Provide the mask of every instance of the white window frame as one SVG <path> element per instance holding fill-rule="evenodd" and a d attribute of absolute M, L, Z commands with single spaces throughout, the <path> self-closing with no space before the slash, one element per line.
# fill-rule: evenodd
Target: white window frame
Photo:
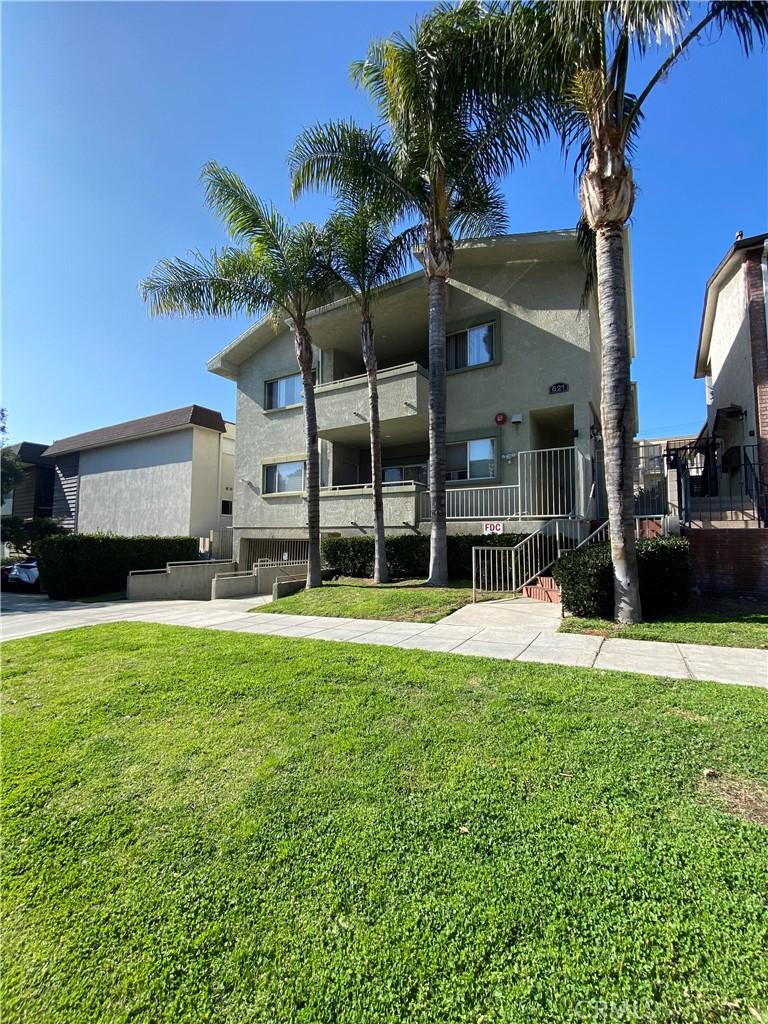
<path fill-rule="evenodd" d="M 303 400 L 303 391 L 302 398 L 297 402 L 292 402 L 283 404 L 269 405 L 270 389 L 270 385 L 278 385 L 281 381 L 297 379 L 301 386 L 301 372 L 295 372 L 297 373 L 285 374 L 265 380 L 265 410 L 270 411 L 288 408 L 302 404 Z"/>
<path fill-rule="evenodd" d="M 263 467 L 263 493 L 266 495 L 273 495 L 297 493 L 304 493 L 306 482 L 306 461 L 296 459 L 283 462 L 275 462 L 265 463 Z M 298 465 L 302 464 L 302 481 L 300 491 L 293 490 L 289 491 L 271 490 L 267 490 L 267 482 L 269 470 L 277 467 Z M 278 478 L 276 473 L 275 481 L 277 484 Z"/>
<path fill-rule="evenodd" d="M 497 473 L 497 438 L 489 435 L 488 437 L 472 438 L 456 442 L 448 443 L 447 448 L 464 445 L 466 450 L 465 469 L 467 476 L 462 478 L 451 478 L 450 474 L 457 470 L 447 470 L 446 479 L 448 483 L 469 483 L 472 481 L 496 479 Z M 477 441 L 490 441 L 492 449 L 492 467 L 490 476 L 470 476 L 470 445 Z"/>
<path fill-rule="evenodd" d="M 468 369 L 472 369 L 493 364 L 497 361 L 497 326 L 496 321 L 490 321 L 478 323 L 466 328 L 449 333 L 446 338 L 446 362 L 448 358 L 449 340 L 463 334 L 467 336 L 467 357 L 469 357 L 469 336 L 470 332 L 479 328 L 489 328 L 491 333 L 492 348 L 491 359 L 473 363 L 468 362 L 464 365 L 447 368 L 446 372 L 450 373 Z"/>

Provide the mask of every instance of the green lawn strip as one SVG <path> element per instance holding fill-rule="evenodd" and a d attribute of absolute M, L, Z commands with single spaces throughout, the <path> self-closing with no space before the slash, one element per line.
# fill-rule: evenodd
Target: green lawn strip
<path fill-rule="evenodd" d="M 595 1018 L 604 1002 L 639 1007 L 645 1021 L 753 1021 L 768 1010 L 768 828 L 729 814 L 708 787 L 718 777 L 748 789 L 767 784 L 766 694 L 751 688 L 383 648 L 124 623 L 14 641 L 4 645 L 3 1002 L 5 1024 L 69 1022 L 373 1024 L 487 1022 L 555 1024 Z"/>
<path fill-rule="evenodd" d="M 432 587 L 419 580 L 406 580 L 378 586 L 369 580 L 342 578 L 324 583 L 323 587 L 297 593 L 253 610 L 260 612 L 354 618 L 366 618 L 399 621 L 436 622 L 473 600 L 470 583 L 460 582 L 444 587 Z"/>
<path fill-rule="evenodd" d="M 730 599 L 704 600 L 692 600 L 690 606 L 673 615 L 667 615 L 661 620 L 643 622 L 638 625 L 621 627 L 607 620 L 566 617 L 559 628 L 561 633 L 590 633 L 610 637 L 751 648 L 768 648 L 768 603 L 743 599 Z"/>

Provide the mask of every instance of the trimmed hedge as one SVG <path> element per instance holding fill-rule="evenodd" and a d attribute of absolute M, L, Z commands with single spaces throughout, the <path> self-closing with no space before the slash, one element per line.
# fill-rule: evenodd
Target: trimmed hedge
<path fill-rule="evenodd" d="M 374 559 L 374 541 L 371 536 L 355 537 L 326 537 L 322 543 L 322 552 L 326 564 L 341 576 L 368 578 L 373 577 Z M 430 537 L 423 534 L 403 534 L 387 537 L 386 544 L 388 571 L 392 579 L 425 578 L 428 574 Z M 448 535 L 447 541 L 449 577 L 453 579 L 466 579 L 472 576 L 472 546 L 513 546 L 521 541 L 525 535 L 509 534 L 498 536 L 486 536 L 471 534 Z"/>
<path fill-rule="evenodd" d="M 688 539 L 673 537 L 638 540 L 636 544 L 641 601 L 644 617 L 653 616 L 685 605 L 688 601 L 691 579 L 690 549 Z M 566 553 L 557 562 L 553 574 L 561 589 L 561 599 L 565 610 L 579 617 L 612 619 L 614 614 L 613 573 L 609 544 L 597 544 Z"/>
<path fill-rule="evenodd" d="M 42 589 L 52 598 L 74 598 L 94 596 L 124 590 L 129 571 L 164 568 L 168 561 L 187 561 L 197 559 L 198 539 L 191 537 L 124 537 L 105 534 L 64 534 L 43 539 L 33 545 L 33 554 L 37 559 Z"/>

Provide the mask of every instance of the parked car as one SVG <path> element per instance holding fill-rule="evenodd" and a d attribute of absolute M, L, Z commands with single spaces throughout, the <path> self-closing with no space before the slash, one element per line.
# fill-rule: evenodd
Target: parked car
<path fill-rule="evenodd" d="M 0 581 L 3 590 L 9 590 L 31 592 L 40 592 L 39 573 L 36 560 L 31 558 L 23 561 L 3 566 L 0 577 Z"/>

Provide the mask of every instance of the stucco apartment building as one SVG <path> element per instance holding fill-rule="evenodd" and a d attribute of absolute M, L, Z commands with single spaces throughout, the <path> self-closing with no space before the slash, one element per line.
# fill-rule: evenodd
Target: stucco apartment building
<path fill-rule="evenodd" d="M 123 536 L 149 535 L 209 537 L 210 531 L 231 526 L 234 476 L 235 425 L 224 421 L 220 413 L 197 405 L 192 405 L 56 440 L 43 454 L 55 467 L 52 513 L 67 528 L 80 533 L 109 532 Z"/>
<path fill-rule="evenodd" d="M 549 517 L 575 517 L 587 524 L 595 512 L 596 452 L 600 431 L 600 333 L 593 302 L 583 307 L 585 275 L 574 230 L 494 237 L 456 245 L 454 272 L 449 282 L 447 360 L 448 519 L 450 532 L 480 532 L 490 519 L 507 532 L 530 531 Z M 234 551 L 242 566 L 283 544 L 306 538 L 303 408 L 292 334 L 266 317 L 209 360 L 209 370 L 237 383 L 237 416 Z M 414 273 L 381 290 L 374 305 L 385 490 L 385 523 L 389 533 L 429 532 L 428 451 L 428 349 L 427 294 L 423 272 Z M 316 394 L 321 463 L 321 529 L 324 534 L 363 535 L 372 532 L 367 389 L 360 350 L 358 309 L 352 301 L 342 300 L 314 312 L 309 323 L 315 348 Z"/>

